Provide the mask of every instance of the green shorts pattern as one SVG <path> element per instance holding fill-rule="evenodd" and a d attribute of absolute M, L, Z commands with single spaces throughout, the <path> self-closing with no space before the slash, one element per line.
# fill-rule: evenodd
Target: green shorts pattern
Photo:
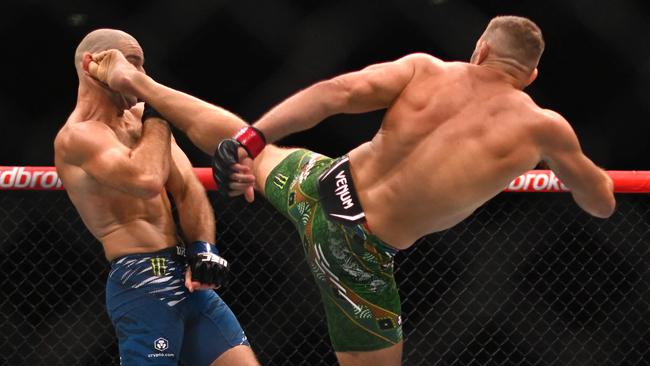
<path fill-rule="evenodd" d="M 266 198 L 297 227 L 311 271 L 319 288 L 325 308 L 330 339 L 335 351 L 370 351 L 388 347 L 402 341 L 401 313 L 400 300 L 394 277 L 394 250 L 359 225 L 355 226 L 345 226 L 328 219 L 322 209 L 318 193 L 318 177 L 337 160 L 303 149 L 292 153 L 276 166 L 267 178 L 265 185 Z"/>

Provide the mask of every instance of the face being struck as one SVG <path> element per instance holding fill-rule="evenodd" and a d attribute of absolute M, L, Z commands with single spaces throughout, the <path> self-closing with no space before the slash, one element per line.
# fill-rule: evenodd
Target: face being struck
<path fill-rule="evenodd" d="M 124 55 L 125 59 L 139 71 L 145 74 L 144 63 L 144 55 L 141 47 L 135 39 L 124 39 L 118 50 Z M 114 93 L 116 103 L 124 110 L 132 108 L 138 101 L 137 97 L 121 93 Z"/>

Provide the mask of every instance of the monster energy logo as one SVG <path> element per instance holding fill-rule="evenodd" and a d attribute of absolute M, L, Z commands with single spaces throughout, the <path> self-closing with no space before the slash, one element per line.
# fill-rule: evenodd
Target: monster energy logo
<path fill-rule="evenodd" d="M 152 269 L 153 274 L 157 276 L 163 276 L 166 272 L 167 267 L 166 264 L 166 258 L 160 258 L 156 257 L 154 258 L 150 258 Z"/>
<path fill-rule="evenodd" d="M 284 186 L 287 182 L 289 177 L 282 174 L 276 174 L 273 181 L 274 183 L 278 188 L 283 189 Z"/>

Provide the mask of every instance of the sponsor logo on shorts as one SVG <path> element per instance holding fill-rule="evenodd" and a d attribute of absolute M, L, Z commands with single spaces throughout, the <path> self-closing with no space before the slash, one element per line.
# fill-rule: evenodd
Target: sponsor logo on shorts
<path fill-rule="evenodd" d="M 348 209 L 354 206 L 351 196 L 345 172 L 342 169 L 336 176 L 336 186 L 335 193 L 341 201 L 343 209 Z"/>
<path fill-rule="evenodd" d="M 279 173 L 275 175 L 273 179 L 273 183 L 280 189 L 283 189 L 288 180 L 289 177 L 280 173 Z"/>
<path fill-rule="evenodd" d="M 154 258 L 150 258 L 151 265 L 153 274 L 156 276 L 162 276 L 166 274 L 167 266 L 167 262 L 166 258 L 152 257 Z"/>
<path fill-rule="evenodd" d="M 152 353 L 147 355 L 148 358 L 171 357 L 171 358 L 175 357 L 174 353 L 167 353 L 163 352 L 166 351 L 169 347 L 169 341 L 165 338 L 160 337 L 155 340 L 153 344 L 153 348 L 159 353 Z"/>
<path fill-rule="evenodd" d="M 154 348 L 157 350 L 162 352 L 163 351 L 167 350 L 169 346 L 169 343 L 167 339 L 161 337 L 161 338 L 156 339 L 154 342 Z"/>
<path fill-rule="evenodd" d="M 186 247 L 176 246 L 177 255 L 184 257 L 186 256 Z"/>
<path fill-rule="evenodd" d="M 319 177 L 318 186 L 318 190 L 321 197 L 321 202 L 324 210 L 330 219 L 349 226 L 355 225 L 361 222 L 365 216 L 356 194 L 349 169 L 349 158 L 345 157 L 333 165 L 323 174 Z"/>

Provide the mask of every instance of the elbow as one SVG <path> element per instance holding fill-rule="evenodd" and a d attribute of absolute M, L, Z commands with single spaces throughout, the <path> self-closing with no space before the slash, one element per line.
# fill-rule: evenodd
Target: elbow
<path fill-rule="evenodd" d="M 615 212 L 616 202 L 614 194 L 614 184 L 612 179 L 606 174 L 604 174 L 605 177 L 603 185 L 603 197 L 600 202 L 600 206 L 596 215 L 593 216 L 605 219 L 610 217 Z"/>
<path fill-rule="evenodd" d="M 611 217 L 615 210 L 615 204 L 610 204 L 612 205 L 604 205 L 601 207 L 597 208 L 591 212 L 590 212 L 592 216 L 603 219 L 607 219 L 607 218 Z"/>
<path fill-rule="evenodd" d="M 613 192 L 609 191 L 604 191 L 606 192 L 594 193 L 588 196 L 574 193 L 573 192 L 576 203 L 585 211 L 592 216 L 603 219 L 607 219 L 614 213 L 616 204 L 615 198 Z"/>
<path fill-rule="evenodd" d="M 612 216 L 616 207 L 616 200 L 614 194 L 614 185 L 612 180 L 608 175 L 603 173 L 603 179 L 594 185 L 590 194 L 582 197 L 585 209 L 588 213 L 597 218 L 606 219 Z"/>
<path fill-rule="evenodd" d="M 612 216 L 615 211 L 616 205 L 616 201 L 613 193 L 611 192 L 606 192 L 606 194 L 588 211 L 592 216 L 603 219 L 606 219 Z"/>
<path fill-rule="evenodd" d="M 606 199 L 605 198 L 603 206 L 599 211 L 597 217 L 605 219 L 611 217 L 615 211 L 616 205 L 616 201 L 613 193 L 610 193 Z"/>

